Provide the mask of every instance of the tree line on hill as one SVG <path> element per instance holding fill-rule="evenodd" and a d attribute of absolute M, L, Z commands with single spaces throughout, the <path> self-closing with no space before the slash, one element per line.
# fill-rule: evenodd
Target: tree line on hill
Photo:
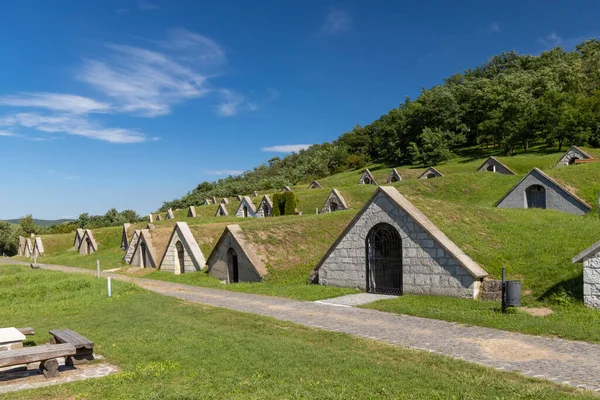
<path fill-rule="evenodd" d="M 77 220 L 46 226 L 37 225 L 31 214 L 21 218 L 18 225 L 0 220 L 0 254 L 10 256 L 17 254 L 18 250 L 18 236 L 30 237 L 31 234 L 38 235 L 64 233 L 69 233 L 73 232 L 78 228 L 91 229 L 114 226 L 120 226 L 125 223 L 132 223 L 141 222 L 142 218 L 133 210 L 125 210 L 120 212 L 113 208 L 103 215 L 90 215 L 86 213 L 81 214 Z"/>
<path fill-rule="evenodd" d="M 203 182 L 181 198 L 162 203 L 161 211 L 201 204 L 206 198 L 231 196 L 250 193 L 255 190 L 273 190 L 300 182 L 362 167 L 371 162 L 380 162 L 391 166 L 408 165 L 434 165 L 452 158 L 458 151 L 469 148 L 485 153 L 513 154 L 517 151 L 527 152 L 532 145 L 544 145 L 562 150 L 563 146 L 573 144 L 600 147 L 600 41 L 593 39 L 581 43 L 570 52 L 558 47 L 535 56 L 506 52 L 493 57 L 483 65 L 449 77 L 442 84 L 423 90 L 417 99 L 406 98 L 400 105 L 366 126 L 357 125 L 331 143 L 316 144 L 308 148 L 281 158 L 275 157 L 249 171 L 212 182 Z"/>

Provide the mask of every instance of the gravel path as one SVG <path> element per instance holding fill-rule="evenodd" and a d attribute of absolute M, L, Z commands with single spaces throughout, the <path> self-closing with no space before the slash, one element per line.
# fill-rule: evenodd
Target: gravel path
<path fill-rule="evenodd" d="M 148 279 L 134 278 L 104 272 L 102 276 L 109 276 L 113 279 L 131 282 L 147 290 L 189 301 L 267 316 L 320 329 L 340 332 L 440 354 L 503 370 L 518 371 L 523 374 L 600 392 L 600 345 L 596 344 L 522 334 L 437 320 L 387 313 L 374 310 L 335 306 L 321 302 L 311 302 L 249 294 L 171 283 Z M 79 273 L 95 275 L 95 271 L 77 268 L 42 264 L 41 268 L 71 273 Z M 28 264 L 0 258 L 0 263 L 11 264 Z"/>

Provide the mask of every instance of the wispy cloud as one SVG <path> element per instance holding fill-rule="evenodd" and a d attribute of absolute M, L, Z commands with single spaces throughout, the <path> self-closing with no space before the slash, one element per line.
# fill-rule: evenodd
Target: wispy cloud
<path fill-rule="evenodd" d="M 7 127 L 6 132 L 19 133 L 18 127 L 33 129 L 46 133 L 63 133 L 116 143 L 137 143 L 149 140 L 155 140 L 134 129 L 104 126 L 93 114 L 127 114 L 140 117 L 156 117 L 170 114 L 174 105 L 209 95 L 216 103 L 215 110 L 218 116 L 231 117 L 243 111 L 255 111 L 258 107 L 256 102 L 249 100 L 242 94 L 232 89 L 211 86 L 209 81 L 228 71 L 226 52 L 218 43 L 208 37 L 180 28 L 169 30 L 164 40 L 146 42 L 154 45 L 152 49 L 120 44 L 107 44 L 101 52 L 93 58 L 84 59 L 77 70 L 75 78 L 97 91 L 99 99 L 70 94 L 39 92 L 0 95 L 0 107 L 11 111 L 0 118 L 0 127 Z"/>
<path fill-rule="evenodd" d="M 234 170 L 225 169 L 221 170 L 206 170 L 203 172 L 209 175 L 220 176 L 228 176 L 230 175 L 234 176 L 242 174 L 245 171 L 239 170 Z"/>
<path fill-rule="evenodd" d="M 353 19 L 347 11 L 339 9 L 334 9 L 329 11 L 321 27 L 321 33 L 331 35 L 340 35 L 345 33 L 349 31 L 353 23 Z"/>
<path fill-rule="evenodd" d="M 137 5 L 140 10 L 142 10 L 146 11 L 159 9 L 160 7 L 157 5 L 144 0 L 138 0 Z"/>
<path fill-rule="evenodd" d="M 17 137 L 18 135 L 12 132 L 8 131 L 0 130 L 0 137 Z"/>
<path fill-rule="evenodd" d="M 548 48 L 553 48 L 559 46 L 563 43 L 563 38 L 555 33 L 556 32 L 554 32 L 550 34 L 539 38 L 540 43 L 545 47 Z"/>
<path fill-rule="evenodd" d="M 493 21 L 495 22 L 491 22 L 488 26 L 488 31 L 491 33 L 501 33 L 502 31 L 500 25 L 497 21 Z"/>
<path fill-rule="evenodd" d="M 136 131 L 122 128 L 106 128 L 92 121 L 86 116 L 67 114 L 49 115 L 32 112 L 26 113 L 18 113 L 0 118 L 0 126 L 19 126 L 36 130 L 48 133 L 63 133 L 85 137 L 92 139 L 104 140 L 113 143 L 138 143 L 146 140 L 145 136 Z"/>
<path fill-rule="evenodd" d="M 313 144 L 293 144 L 291 145 L 279 145 L 267 147 L 263 147 L 261 150 L 264 152 L 269 152 L 286 153 L 297 152 L 301 150 L 305 149 L 311 146 Z"/>
<path fill-rule="evenodd" d="M 45 93 L 22 93 L 17 95 L 12 95 L 0 96 L 0 106 L 26 107 L 37 108 L 41 108 L 54 111 L 63 111 L 78 114 L 83 114 L 93 112 L 107 112 L 112 107 L 108 104 L 80 96 L 67 94 Z"/>

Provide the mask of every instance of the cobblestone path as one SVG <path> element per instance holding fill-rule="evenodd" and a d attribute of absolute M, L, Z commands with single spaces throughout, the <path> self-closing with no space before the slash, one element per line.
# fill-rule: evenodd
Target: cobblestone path
<path fill-rule="evenodd" d="M 374 310 L 334 306 L 326 304 L 212 289 L 139 278 L 132 278 L 104 272 L 102 276 L 110 276 L 114 279 L 131 282 L 147 290 L 189 301 L 267 316 L 320 329 L 345 333 L 415 349 L 423 350 L 465 360 L 493 368 L 510 371 L 518 371 L 526 375 L 549 380 L 600 392 L 600 345 L 589 343 L 522 334 L 437 320 L 387 313 Z M 41 268 L 72 273 L 95 274 L 95 271 L 76 268 L 42 264 Z M 0 263 L 17 264 L 27 264 L 0 258 Z"/>

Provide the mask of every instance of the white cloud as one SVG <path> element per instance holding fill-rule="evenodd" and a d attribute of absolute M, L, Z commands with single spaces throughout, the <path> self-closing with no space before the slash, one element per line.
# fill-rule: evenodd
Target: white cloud
<path fill-rule="evenodd" d="M 217 111 L 218 115 L 226 117 L 232 116 L 236 115 L 239 111 L 245 100 L 243 96 L 235 92 L 228 89 L 222 89 L 218 92 L 221 99 L 220 103 L 217 107 Z M 247 107 L 256 109 L 253 103 Z"/>
<path fill-rule="evenodd" d="M 333 35 L 338 35 L 343 34 L 350 30 L 353 22 L 352 18 L 348 12 L 343 10 L 336 9 L 330 11 L 326 17 L 321 27 L 321 33 Z"/>
<path fill-rule="evenodd" d="M 231 175 L 233 176 L 242 174 L 245 171 L 239 170 L 234 170 L 225 169 L 221 170 L 207 170 L 203 172 L 210 175 L 221 176 L 227 176 Z"/>
<path fill-rule="evenodd" d="M 498 22 L 497 21 L 493 21 L 495 22 L 490 23 L 488 27 L 489 32 L 494 33 L 501 33 L 501 28 Z"/>
<path fill-rule="evenodd" d="M 550 34 L 539 39 L 540 43 L 545 47 L 549 49 L 549 48 L 553 48 L 559 46 L 563 43 L 563 38 L 558 35 L 554 32 Z"/>
<path fill-rule="evenodd" d="M 138 0 L 137 5 L 140 10 L 148 11 L 151 10 L 155 10 L 160 8 L 158 5 L 150 3 L 150 2 L 143 0 Z"/>
<path fill-rule="evenodd" d="M 19 126 L 36 130 L 47 133 L 63 133 L 116 143 L 138 143 L 146 140 L 145 136 L 136 131 L 122 128 L 108 128 L 104 127 L 99 124 L 89 120 L 86 116 L 66 114 L 56 115 L 45 115 L 32 112 L 21 113 L 0 117 L 0 125 Z"/>
<path fill-rule="evenodd" d="M 18 107 L 42 108 L 55 111 L 62 111 L 77 114 L 96 112 L 105 112 L 109 111 L 111 107 L 109 104 L 101 102 L 88 98 L 80 96 L 68 94 L 46 93 L 21 93 L 23 94 L 0 96 L 0 105 Z"/>
<path fill-rule="evenodd" d="M 311 144 L 295 144 L 293 145 L 278 145 L 269 147 L 265 147 L 261 149 L 264 152 L 271 152 L 286 153 L 297 152 L 313 145 Z"/>
<path fill-rule="evenodd" d="M 14 133 L 13 132 L 0 130 L 0 136 L 3 137 L 17 137 L 18 135 Z"/>

